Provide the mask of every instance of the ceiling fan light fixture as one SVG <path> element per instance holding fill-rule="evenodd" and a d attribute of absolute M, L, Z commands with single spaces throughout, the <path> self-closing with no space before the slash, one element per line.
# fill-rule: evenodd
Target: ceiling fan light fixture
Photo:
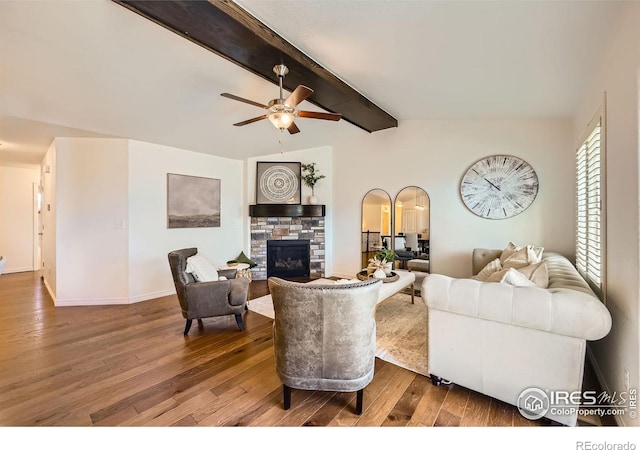
<path fill-rule="evenodd" d="M 293 114 L 289 112 L 284 111 L 282 112 L 275 112 L 271 113 L 268 117 L 272 124 L 277 128 L 281 130 L 287 129 L 293 122 L 294 118 Z"/>
<path fill-rule="evenodd" d="M 290 95 L 284 98 L 283 92 L 283 78 L 289 71 L 287 67 L 283 64 L 274 66 L 273 71 L 277 75 L 279 83 L 279 97 L 272 100 L 266 105 L 231 94 L 222 92 L 221 96 L 262 108 L 269 112 L 260 116 L 233 124 L 235 126 L 244 126 L 261 120 L 268 119 L 275 127 L 281 131 L 287 130 L 291 134 L 296 134 L 301 131 L 293 120 L 298 117 L 336 121 L 341 120 L 341 114 L 337 113 L 321 112 L 297 110 L 296 107 L 310 96 L 315 91 L 303 85 L 298 85 Z"/>

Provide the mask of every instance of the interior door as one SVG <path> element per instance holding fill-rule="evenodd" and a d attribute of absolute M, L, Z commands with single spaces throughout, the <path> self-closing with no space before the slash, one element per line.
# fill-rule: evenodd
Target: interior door
<path fill-rule="evenodd" d="M 42 208 L 43 188 L 42 184 L 38 184 L 36 191 L 35 204 L 36 228 L 37 232 L 36 243 L 36 254 L 34 267 L 36 267 L 36 272 L 41 279 L 44 275 L 43 268 L 44 255 L 43 244 L 44 224 L 42 218 Z"/>

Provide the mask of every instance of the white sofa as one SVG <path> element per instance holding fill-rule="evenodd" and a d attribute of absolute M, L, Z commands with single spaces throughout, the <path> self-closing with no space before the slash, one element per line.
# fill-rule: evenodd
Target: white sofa
<path fill-rule="evenodd" d="M 581 392 L 587 340 L 598 340 L 607 335 L 611 327 L 611 316 L 604 304 L 597 298 L 569 260 L 557 253 L 545 252 L 541 259 L 547 263 L 550 285 L 545 289 L 538 287 L 515 287 L 507 284 L 482 282 L 471 279 L 458 279 L 432 273 L 423 280 L 422 297 L 428 307 L 428 366 L 434 385 L 441 378 L 516 406 L 520 395 L 525 389 L 536 387 L 546 392 L 555 391 Z M 487 263 L 500 256 L 502 250 L 474 249 L 473 254 L 473 271 L 476 275 Z M 549 409 L 543 416 L 565 425 L 576 426 L 577 411 Z"/>

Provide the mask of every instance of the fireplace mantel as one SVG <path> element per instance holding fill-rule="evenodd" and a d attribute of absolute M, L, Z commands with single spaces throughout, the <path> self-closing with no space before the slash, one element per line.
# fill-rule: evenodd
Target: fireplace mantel
<path fill-rule="evenodd" d="M 310 205 L 288 204 L 258 204 L 258 205 L 249 205 L 249 213 L 250 217 L 325 217 L 325 205 Z"/>

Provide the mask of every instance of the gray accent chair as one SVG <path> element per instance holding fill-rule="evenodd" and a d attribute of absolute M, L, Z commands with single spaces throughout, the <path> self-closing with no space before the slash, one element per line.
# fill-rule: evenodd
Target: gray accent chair
<path fill-rule="evenodd" d="M 240 331 L 244 331 L 244 326 L 242 314 L 247 308 L 247 303 L 249 287 L 249 280 L 245 278 L 236 278 L 236 269 L 227 269 L 218 271 L 219 276 L 225 276 L 227 280 L 196 282 L 192 275 L 186 273 L 186 260 L 197 253 L 197 248 L 187 248 L 173 251 L 168 254 L 168 259 L 183 317 L 187 320 L 184 332 L 184 336 L 188 335 L 193 319 L 197 319 L 201 327 L 203 318 L 228 315 L 234 315 Z"/>
<path fill-rule="evenodd" d="M 268 283 L 273 302 L 275 314 L 273 329 L 276 370 L 283 384 L 285 410 L 291 407 L 291 389 L 349 392 L 357 391 L 356 415 L 362 413 L 363 396 L 364 388 L 373 380 L 376 348 L 376 333 L 375 310 L 382 281 L 378 279 L 342 284 L 298 283 L 270 277 Z"/>

